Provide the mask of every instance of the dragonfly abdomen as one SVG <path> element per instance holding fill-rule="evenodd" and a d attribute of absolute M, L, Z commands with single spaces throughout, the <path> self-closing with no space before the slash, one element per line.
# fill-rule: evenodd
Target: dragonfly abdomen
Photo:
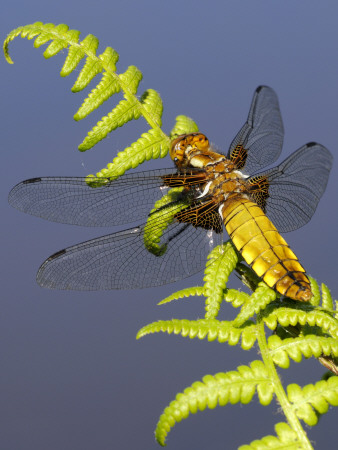
<path fill-rule="evenodd" d="M 275 289 L 281 294 L 300 301 L 309 301 L 312 296 L 309 280 L 305 273 L 305 269 L 300 264 L 297 257 L 279 233 L 276 228 L 257 204 L 244 197 L 238 197 L 225 202 L 221 210 L 221 214 L 224 221 L 225 227 L 236 248 L 242 255 L 244 259 L 260 277 L 261 276 L 268 286 Z"/>

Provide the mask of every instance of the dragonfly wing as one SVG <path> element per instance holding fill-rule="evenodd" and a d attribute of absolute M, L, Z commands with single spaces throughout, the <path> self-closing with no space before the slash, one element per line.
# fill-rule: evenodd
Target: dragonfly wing
<path fill-rule="evenodd" d="M 35 178 L 21 182 L 12 189 L 9 195 L 9 203 L 14 207 L 22 211 L 51 221 L 86 226 L 111 226 L 134 222 L 147 217 L 155 202 L 167 192 L 168 188 L 164 182 L 164 177 L 174 177 L 176 173 L 172 168 L 152 171 L 127 174 L 113 181 L 107 180 L 107 184 L 99 187 L 90 187 L 85 178 L 77 177 L 49 177 Z"/>
<path fill-rule="evenodd" d="M 275 161 L 279 156 L 281 152 L 283 143 L 284 131 L 277 95 L 270 87 L 264 86 L 259 86 L 255 91 L 247 120 L 232 142 L 228 152 L 228 158 L 232 160 L 236 165 L 238 170 L 242 170 L 246 173 L 253 173 L 262 168 L 267 166 Z"/>
<path fill-rule="evenodd" d="M 185 278 L 201 270 L 205 264 L 207 256 L 213 246 L 220 243 L 222 235 L 199 228 L 195 228 L 185 223 L 174 222 L 167 227 L 161 238 L 161 245 L 165 245 L 166 251 L 157 256 L 146 248 L 144 240 L 145 226 L 140 226 L 91 240 L 68 248 L 53 255 L 44 262 L 37 273 L 37 281 L 41 286 L 54 289 L 90 290 L 128 289 L 163 285 Z M 147 229 L 148 233 L 153 231 Z"/>
<path fill-rule="evenodd" d="M 308 143 L 289 156 L 286 160 L 276 167 L 265 172 L 249 178 L 248 181 L 251 185 L 251 193 L 256 202 L 260 205 L 278 229 L 282 232 L 286 232 L 294 230 L 303 226 L 310 220 L 315 211 L 319 201 L 325 190 L 332 165 L 333 158 L 328 149 L 321 145 L 316 143 Z"/>

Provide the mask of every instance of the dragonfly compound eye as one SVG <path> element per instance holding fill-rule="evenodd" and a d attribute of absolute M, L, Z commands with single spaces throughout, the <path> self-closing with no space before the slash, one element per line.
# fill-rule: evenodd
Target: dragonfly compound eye
<path fill-rule="evenodd" d="M 187 150 L 189 151 L 193 149 L 205 150 L 209 148 L 209 142 L 207 138 L 204 134 L 200 133 L 190 133 L 192 134 L 182 135 L 178 136 L 175 140 L 172 141 L 170 151 L 170 155 L 172 159 L 176 162 L 182 163 L 184 159 L 187 155 Z"/>
<path fill-rule="evenodd" d="M 199 149 L 200 150 L 205 150 L 209 149 L 209 141 L 207 137 L 204 134 L 200 133 L 192 133 L 194 134 L 187 135 L 186 139 L 188 143 L 188 145 L 192 145 L 191 146 Z"/>
<path fill-rule="evenodd" d="M 184 158 L 185 154 L 186 146 L 186 136 L 188 135 L 181 135 L 176 138 L 176 139 L 172 141 L 169 153 L 171 158 L 175 163 L 178 162 L 182 162 Z"/>

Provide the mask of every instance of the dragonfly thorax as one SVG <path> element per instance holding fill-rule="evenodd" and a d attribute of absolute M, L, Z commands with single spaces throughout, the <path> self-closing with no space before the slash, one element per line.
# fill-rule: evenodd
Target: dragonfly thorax
<path fill-rule="evenodd" d="M 209 180 L 205 186 L 203 192 L 201 196 L 211 196 L 216 204 L 220 204 L 226 201 L 231 198 L 240 196 L 247 195 L 247 188 L 246 183 L 244 177 L 242 177 L 237 173 L 231 172 L 227 172 L 226 170 L 221 172 L 208 171 L 208 178 Z"/>
<path fill-rule="evenodd" d="M 205 177 L 203 182 L 196 191 L 198 194 L 197 198 L 201 199 L 207 197 L 212 198 L 214 204 L 219 205 L 229 199 L 245 193 L 247 190 L 246 177 L 238 170 L 233 162 L 222 154 L 216 152 L 211 149 L 207 137 L 201 133 L 193 133 L 179 136 L 171 144 L 170 154 L 180 172 L 184 172 L 187 169 L 197 169 L 203 171 Z"/>

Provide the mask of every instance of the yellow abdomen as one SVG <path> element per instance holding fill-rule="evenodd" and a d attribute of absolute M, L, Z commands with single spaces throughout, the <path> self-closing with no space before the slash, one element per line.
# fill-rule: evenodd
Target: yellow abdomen
<path fill-rule="evenodd" d="M 225 227 L 236 248 L 242 255 L 244 259 L 252 268 L 258 276 L 262 277 L 268 286 L 275 289 L 281 294 L 300 301 L 309 301 L 312 296 L 310 284 L 304 269 L 293 252 L 272 223 L 257 204 L 245 198 L 236 198 L 225 201 L 222 212 Z"/>

